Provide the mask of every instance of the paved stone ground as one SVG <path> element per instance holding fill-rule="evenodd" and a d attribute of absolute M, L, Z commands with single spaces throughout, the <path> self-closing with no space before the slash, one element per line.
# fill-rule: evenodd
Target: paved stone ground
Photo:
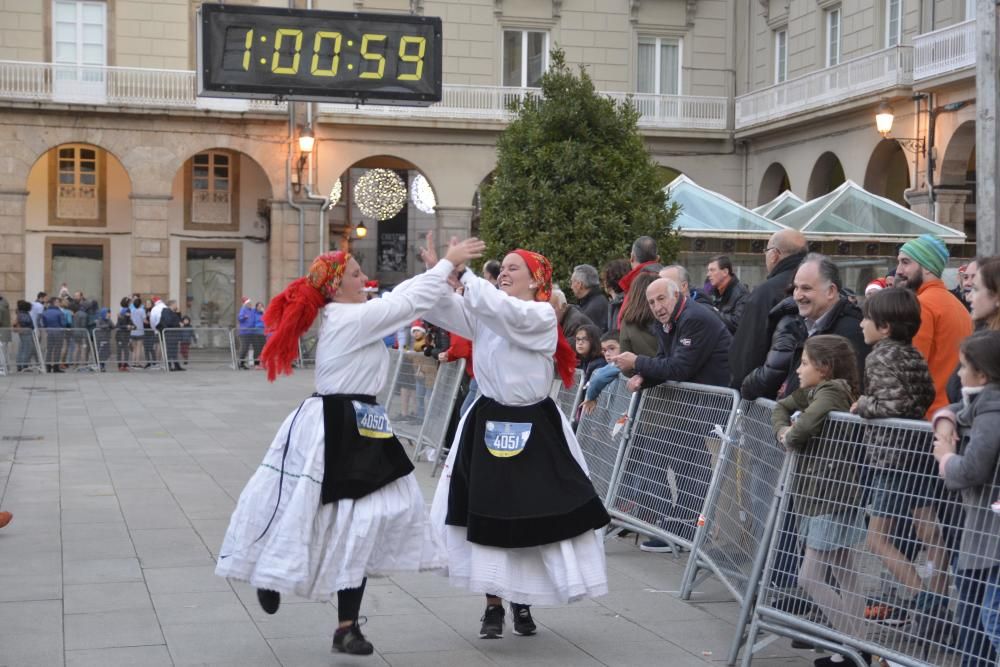
<path fill-rule="evenodd" d="M 480 665 L 669 665 L 680 667 L 723 663 L 738 610 L 716 581 L 707 581 L 690 604 L 676 597 L 684 560 L 640 552 L 631 541 L 614 539 L 607 545 L 611 594 L 565 607 L 535 609 L 540 633 L 530 638 L 478 639 L 482 599 L 453 588 L 435 573 L 415 574 L 370 581 L 362 609 L 377 654 L 369 658 L 347 658 L 329 653 L 336 611 L 332 604 L 287 599 L 276 616 L 264 615 L 251 588 L 213 576 L 214 560 L 235 501 L 282 419 L 313 389 L 309 371 L 269 386 L 260 372 L 194 370 L 184 373 L 147 372 L 0 377 L 0 507 L 15 513 L 14 522 L 0 531 L 0 665 L 81 666 L 240 665 L 424 665 L 437 667 Z M 815 654 L 792 650 L 784 640 L 770 646 L 754 665 L 808 665 Z M 418 471 L 428 501 L 433 487 L 426 463 Z"/>

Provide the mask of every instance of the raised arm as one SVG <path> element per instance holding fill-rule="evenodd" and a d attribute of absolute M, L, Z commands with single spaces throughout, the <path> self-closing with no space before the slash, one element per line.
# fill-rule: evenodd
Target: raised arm
<path fill-rule="evenodd" d="M 508 295 L 495 287 L 489 282 L 467 271 L 462 275 L 461 282 L 465 288 L 464 305 L 469 315 L 480 323 L 499 335 L 520 347 L 547 353 L 555 352 L 557 342 L 558 330 L 555 311 L 546 303 L 522 300 Z"/>

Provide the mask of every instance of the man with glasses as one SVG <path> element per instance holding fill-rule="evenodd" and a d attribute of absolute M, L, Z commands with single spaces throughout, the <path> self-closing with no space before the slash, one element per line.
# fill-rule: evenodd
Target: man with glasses
<path fill-rule="evenodd" d="M 732 379 L 730 386 L 739 390 L 745 377 L 754 369 L 763 364 L 770 347 L 773 330 L 769 322 L 769 313 L 787 294 L 798 266 L 805 257 L 808 249 L 806 240 L 802 233 L 796 230 L 789 229 L 777 232 L 771 237 L 764 251 L 765 264 L 768 271 L 768 278 L 753 290 L 745 303 L 742 318 L 734 336 L 730 356 Z"/>

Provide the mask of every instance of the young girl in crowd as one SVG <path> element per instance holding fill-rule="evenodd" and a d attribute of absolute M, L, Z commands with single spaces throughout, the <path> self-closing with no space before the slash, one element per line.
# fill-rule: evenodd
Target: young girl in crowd
<path fill-rule="evenodd" d="M 995 500 L 1000 486 L 998 478 L 998 456 L 1000 452 L 1000 331 L 986 330 L 974 334 L 961 343 L 959 376 L 962 384 L 962 400 L 938 411 L 933 418 L 935 435 L 934 454 L 946 488 L 961 491 L 964 510 L 963 534 L 955 565 L 955 584 L 959 597 L 956 622 L 959 628 L 958 649 L 962 653 L 962 667 L 984 667 L 997 665 L 997 652 L 1000 648 L 1000 564 L 1000 516 L 991 510 L 991 502 Z"/>
<path fill-rule="evenodd" d="M 947 554 L 938 521 L 936 503 L 931 500 L 939 495 L 934 489 L 941 484 L 934 473 L 929 441 L 918 438 L 888 438 L 886 431 L 876 426 L 866 430 L 866 457 L 873 470 L 871 512 L 867 545 L 901 584 L 897 597 L 904 601 L 915 595 L 910 606 L 917 612 L 915 619 L 921 625 L 946 613 L 948 585 Z M 866 344 L 874 346 L 865 363 L 865 392 L 851 409 L 864 419 L 895 418 L 921 420 L 934 400 L 935 390 L 925 358 L 910 342 L 921 325 L 921 308 L 914 291 L 903 288 L 891 288 L 875 292 L 865 300 L 861 325 Z M 927 549 L 927 564 L 932 573 L 926 588 L 916 568 L 892 542 L 897 520 L 911 515 L 917 537 Z M 885 604 L 879 604 L 867 617 L 873 620 L 905 619 Z"/>
<path fill-rule="evenodd" d="M 592 374 L 607 363 L 601 351 L 601 330 L 595 325 L 582 325 L 575 334 L 575 348 L 578 359 L 578 367 L 584 371 L 584 383 L 588 382 Z"/>
<path fill-rule="evenodd" d="M 799 570 L 798 581 L 837 631 L 849 636 L 857 636 L 856 623 L 863 618 L 865 596 L 857 576 L 852 547 L 865 538 L 863 514 L 859 507 L 861 496 L 857 478 L 859 467 L 853 451 L 843 451 L 844 442 L 812 440 L 820 432 L 824 420 L 831 411 L 848 411 L 857 395 L 859 383 L 856 356 L 850 343 L 841 336 L 819 335 L 807 339 L 798 372 L 800 388 L 777 403 L 772 415 L 772 423 L 778 439 L 785 448 L 807 455 L 799 459 L 793 481 L 796 512 L 799 516 L 798 534 L 805 543 L 805 555 Z M 835 655 L 818 659 L 813 663 L 818 667 L 828 667 L 843 660 L 842 656 Z M 837 582 L 836 588 L 828 584 L 828 574 Z M 799 415 L 793 424 L 791 417 L 798 411 Z M 870 662 L 871 655 L 861 654 Z"/>

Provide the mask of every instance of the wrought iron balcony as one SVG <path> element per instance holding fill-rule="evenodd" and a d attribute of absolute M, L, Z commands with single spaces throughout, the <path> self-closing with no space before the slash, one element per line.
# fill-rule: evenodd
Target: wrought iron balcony
<path fill-rule="evenodd" d="M 812 111 L 900 86 L 911 86 L 913 79 L 913 56 L 911 46 L 897 46 L 860 57 L 737 97 L 735 123 L 738 130 L 762 123 L 777 120 L 794 114 Z"/>
<path fill-rule="evenodd" d="M 914 51 L 913 80 L 919 81 L 965 69 L 971 69 L 975 66 L 976 48 L 976 22 L 974 18 L 966 21 L 914 37 Z"/>
<path fill-rule="evenodd" d="M 0 61 L 0 100 L 26 101 L 109 106 L 215 110 L 235 112 L 282 112 L 287 105 L 264 100 L 200 98 L 196 95 L 196 77 L 194 71 L 69 65 L 13 61 Z M 320 113 L 335 113 L 339 116 L 357 113 L 368 117 L 397 118 L 421 118 L 445 120 L 492 120 L 504 122 L 510 120 L 509 103 L 527 94 L 531 89 L 490 86 L 472 86 L 444 84 L 442 102 L 423 108 L 375 105 L 365 105 L 356 111 L 353 104 L 320 104 Z M 726 130 L 729 126 L 729 99 L 722 97 L 603 93 L 619 100 L 631 95 L 641 115 L 638 125 L 645 129 L 685 129 Z"/>

